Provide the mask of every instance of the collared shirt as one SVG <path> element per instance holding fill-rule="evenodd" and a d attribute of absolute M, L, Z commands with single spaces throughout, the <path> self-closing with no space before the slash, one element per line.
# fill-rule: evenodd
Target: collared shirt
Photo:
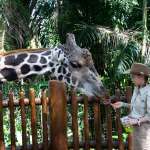
<path fill-rule="evenodd" d="M 140 87 L 142 88 L 135 87 L 133 93 L 133 95 L 131 101 L 131 113 L 128 115 L 134 118 L 146 117 L 149 121 L 150 119 L 150 85 L 148 84 L 144 87 Z"/>

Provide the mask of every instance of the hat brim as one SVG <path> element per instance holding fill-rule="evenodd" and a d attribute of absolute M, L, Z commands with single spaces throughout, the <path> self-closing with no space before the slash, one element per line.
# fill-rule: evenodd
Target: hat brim
<path fill-rule="evenodd" d="M 131 70 L 132 69 L 129 69 L 125 71 L 124 70 L 123 74 L 130 74 Z"/>

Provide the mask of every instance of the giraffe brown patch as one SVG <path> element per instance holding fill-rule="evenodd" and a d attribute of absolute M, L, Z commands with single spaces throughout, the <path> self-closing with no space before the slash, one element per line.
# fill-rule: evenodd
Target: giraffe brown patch
<path fill-rule="evenodd" d="M 54 73 L 55 72 L 55 68 L 53 68 L 50 70 Z"/>
<path fill-rule="evenodd" d="M 24 61 L 24 60 L 28 55 L 25 53 L 21 53 L 23 54 L 19 54 L 17 57 L 16 61 L 18 61 L 20 63 Z"/>
<path fill-rule="evenodd" d="M 15 57 L 15 55 L 10 55 L 5 57 L 5 63 L 4 61 L 5 65 L 7 65 L 16 66 L 23 62 L 24 62 L 24 60 L 27 56 L 27 54 L 23 53 L 24 54 L 20 54 Z"/>
<path fill-rule="evenodd" d="M 50 67 L 53 67 L 54 65 L 54 63 L 50 62 L 49 63 Z"/>
<path fill-rule="evenodd" d="M 71 75 L 71 73 L 69 73 L 65 76 L 70 77 Z"/>
<path fill-rule="evenodd" d="M 5 65 L 9 65 L 16 66 L 15 60 L 15 56 L 11 55 L 9 57 L 8 55 L 5 59 L 5 63 L 4 61 Z"/>
<path fill-rule="evenodd" d="M 40 63 L 43 64 L 47 63 L 47 61 L 45 57 L 41 57 L 40 59 Z"/>
<path fill-rule="evenodd" d="M 58 71 L 58 73 L 61 73 L 62 71 L 62 66 L 59 66 Z"/>
<path fill-rule="evenodd" d="M 66 74 L 67 72 L 65 68 L 63 66 L 63 74 Z"/>
<path fill-rule="evenodd" d="M 58 80 L 62 81 L 63 79 L 63 75 L 59 75 L 58 78 Z"/>
<path fill-rule="evenodd" d="M 36 65 L 33 66 L 35 71 L 41 71 L 42 69 L 40 66 Z"/>
<path fill-rule="evenodd" d="M 46 68 L 47 66 L 48 65 L 43 65 L 42 68 Z"/>
<path fill-rule="evenodd" d="M 61 73 L 66 74 L 67 72 L 65 67 L 61 66 L 59 66 L 58 69 L 58 73 Z"/>
<path fill-rule="evenodd" d="M 21 73 L 24 74 L 28 74 L 26 73 L 30 72 L 30 66 L 26 64 L 24 64 L 21 68 Z"/>
<path fill-rule="evenodd" d="M 31 54 L 28 60 L 29 63 L 36 63 L 38 59 L 38 56 L 33 54 Z"/>
<path fill-rule="evenodd" d="M 11 68 L 5 68 L 0 71 L 0 72 L 4 77 L 7 81 L 10 81 L 18 79 L 17 74 L 15 70 Z"/>
<path fill-rule="evenodd" d="M 70 82 L 70 78 L 66 77 L 65 79 L 66 79 L 69 84 Z"/>

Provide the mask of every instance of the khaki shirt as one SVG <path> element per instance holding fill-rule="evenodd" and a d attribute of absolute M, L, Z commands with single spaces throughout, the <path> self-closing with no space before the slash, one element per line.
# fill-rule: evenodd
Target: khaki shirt
<path fill-rule="evenodd" d="M 131 101 L 131 113 L 128 115 L 134 118 L 137 118 L 144 117 L 148 120 L 150 121 L 150 85 L 147 84 L 146 86 L 138 89 L 138 87 L 135 87 L 133 93 L 133 95 Z"/>

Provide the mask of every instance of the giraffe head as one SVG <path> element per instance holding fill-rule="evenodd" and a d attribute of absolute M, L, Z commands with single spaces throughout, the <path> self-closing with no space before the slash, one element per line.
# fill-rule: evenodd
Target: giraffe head
<path fill-rule="evenodd" d="M 74 86 L 77 90 L 79 90 L 85 94 L 91 96 L 98 96 L 98 97 L 103 95 L 105 90 L 104 91 L 104 87 L 99 77 L 100 77 L 98 73 L 95 68 L 92 58 L 91 54 L 88 49 L 84 48 L 80 48 L 76 43 L 75 38 L 73 34 L 68 33 L 67 36 L 66 42 L 63 46 L 62 44 L 62 49 L 63 49 L 66 56 L 68 60 L 69 65 L 69 69 L 71 73 Z"/>
<path fill-rule="evenodd" d="M 43 49 L 33 50 L 30 51 L 26 49 L 25 50 L 13 51 L 13 52 L 2 55 L 0 55 L 0 82 L 4 82 L 8 81 L 17 80 L 23 78 L 27 78 L 34 75 L 39 75 L 47 73 L 49 76 L 59 80 L 64 80 L 66 83 L 83 92 L 84 94 L 94 96 L 102 96 L 104 93 L 104 88 L 101 81 L 100 82 L 99 76 L 94 66 L 94 65 L 91 54 L 88 50 L 84 48 L 80 48 L 76 43 L 75 38 L 73 34 L 67 34 L 67 39 L 65 44 L 54 48 Z"/>

